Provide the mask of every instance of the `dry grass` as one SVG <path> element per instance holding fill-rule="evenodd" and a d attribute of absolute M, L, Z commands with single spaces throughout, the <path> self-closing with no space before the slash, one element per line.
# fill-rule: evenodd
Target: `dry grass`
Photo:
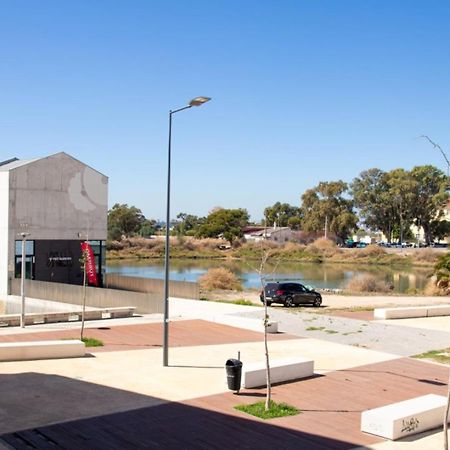
<path fill-rule="evenodd" d="M 383 257 L 387 254 L 385 250 L 381 247 L 376 245 L 368 245 L 367 247 L 359 249 L 354 249 L 353 253 L 351 254 L 357 258 L 372 258 Z"/>
<path fill-rule="evenodd" d="M 331 240 L 324 237 L 322 237 L 315 240 L 312 245 L 313 245 L 320 250 L 328 250 L 326 249 L 336 248 L 336 246 L 335 242 Z"/>
<path fill-rule="evenodd" d="M 436 262 L 439 255 L 439 253 L 434 250 L 430 248 L 423 248 L 413 253 L 413 256 L 416 261 L 434 263 Z"/>
<path fill-rule="evenodd" d="M 386 293 L 392 291 L 392 286 L 385 282 L 378 279 L 372 275 L 368 274 L 363 274 L 365 275 L 360 275 L 353 278 L 349 281 L 345 289 L 346 292 L 356 293 L 373 292 Z"/>
<path fill-rule="evenodd" d="M 210 291 L 215 289 L 230 290 L 242 290 L 242 285 L 241 281 L 237 278 L 235 274 L 228 269 L 223 267 L 213 268 L 208 270 L 205 274 L 200 277 L 198 281 L 201 289 Z"/>

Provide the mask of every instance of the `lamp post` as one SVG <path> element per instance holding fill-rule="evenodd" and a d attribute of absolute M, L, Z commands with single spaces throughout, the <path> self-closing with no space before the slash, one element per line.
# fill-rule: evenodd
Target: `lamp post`
<path fill-rule="evenodd" d="M 19 233 L 22 239 L 21 258 L 21 306 L 20 327 L 25 329 L 25 288 L 26 266 L 26 243 L 27 237 L 31 233 L 24 232 Z"/>
<path fill-rule="evenodd" d="M 168 349 L 169 327 L 169 248 L 170 226 L 170 192 L 171 170 L 171 146 L 172 124 L 172 115 L 176 113 L 190 108 L 194 106 L 200 106 L 212 99 L 208 97 L 196 97 L 190 101 L 188 105 L 178 109 L 169 111 L 169 125 L 168 148 L 167 188 L 166 215 L 166 226 L 165 249 L 165 266 L 164 289 L 164 320 L 163 343 L 163 366 L 168 367 Z"/>
<path fill-rule="evenodd" d="M 446 162 L 447 166 L 447 178 L 449 177 L 450 173 L 450 162 L 446 154 L 442 148 L 441 149 L 440 145 L 431 140 L 427 135 L 423 135 L 419 137 L 421 137 L 427 140 L 433 147 L 438 149 L 441 153 Z"/>

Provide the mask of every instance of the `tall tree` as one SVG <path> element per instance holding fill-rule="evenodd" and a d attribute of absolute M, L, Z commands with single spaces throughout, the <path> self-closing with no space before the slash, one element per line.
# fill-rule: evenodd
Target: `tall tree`
<path fill-rule="evenodd" d="M 332 182 L 320 182 L 318 186 L 305 192 L 302 197 L 301 213 L 303 217 L 302 224 L 303 231 L 316 232 L 324 230 L 326 222 L 329 230 L 337 236 L 339 240 L 343 242 L 356 227 L 358 219 L 353 210 L 353 202 L 344 196 L 348 190 L 348 185 L 344 182 L 340 180 Z"/>
<path fill-rule="evenodd" d="M 444 209 L 448 201 L 447 184 L 447 177 L 442 171 L 431 165 L 413 167 L 411 175 L 415 182 L 414 199 L 412 207 L 412 212 L 416 225 L 423 228 L 426 242 L 429 244 L 434 241 L 435 235 L 440 235 L 444 229 L 448 229 L 448 223 L 443 218 L 445 213 Z"/>
<path fill-rule="evenodd" d="M 116 203 L 108 212 L 108 235 L 109 239 L 119 239 L 123 235 L 127 237 L 137 233 L 145 220 L 145 218 L 140 209 L 139 209 L 134 206 L 128 206 L 128 204 L 120 204 Z"/>
<path fill-rule="evenodd" d="M 198 228 L 205 220 L 204 218 L 200 218 L 197 216 L 185 213 L 179 213 L 177 216 L 178 221 L 175 227 L 175 231 L 179 236 L 191 235 L 195 234 L 195 233 Z"/>
<path fill-rule="evenodd" d="M 395 211 L 389 199 L 389 187 L 387 180 L 386 172 L 376 168 L 373 168 L 368 170 L 361 172 L 360 176 L 354 179 L 351 188 L 355 206 L 359 211 L 360 218 L 366 227 L 372 230 L 381 230 L 390 243 L 393 228 L 396 221 Z"/>
<path fill-rule="evenodd" d="M 266 207 L 264 211 L 264 215 L 266 222 L 266 226 L 272 226 L 274 223 L 278 226 L 285 227 L 290 225 L 290 222 L 294 227 L 298 226 L 299 220 L 301 216 L 300 212 L 300 208 L 291 205 L 287 203 L 276 202 L 273 206 Z"/>
<path fill-rule="evenodd" d="M 234 239 L 243 237 L 243 229 L 249 222 L 249 215 L 246 209 L 225 209 L 216 209 L 207 216 L 203 224 L 198 227 L 197 236 L 202 237 L 216 237 L 223 236 L 232 246 Z"/>

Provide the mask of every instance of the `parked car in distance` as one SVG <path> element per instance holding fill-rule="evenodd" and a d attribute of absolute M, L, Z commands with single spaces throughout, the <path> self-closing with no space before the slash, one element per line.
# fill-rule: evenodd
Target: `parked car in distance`
<path fill-rule="evenodd" d="M 287 307 L 303 304 L 311 304 L 316 307 L 320 306 L 322 302 L 322 298 L 320 293 L 314 290 L 310 289 L 299 283 L 291 282 L 273 282 L 266 284 L 264 289 L 268 307 L 273 303 L 281 304 Z M 260 298 L 261 302 L 264 303 L 264 291 L 261 291 Z"/>

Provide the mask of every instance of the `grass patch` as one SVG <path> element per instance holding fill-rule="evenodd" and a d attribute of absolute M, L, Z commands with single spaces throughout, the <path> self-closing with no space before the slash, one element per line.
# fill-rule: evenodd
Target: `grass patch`
<path fill-rule="evenodd" d="M 325 327 L 317 327 L 311 326 L 307 328 L 306 327 L 306 331 L 321 331 L 325 329 Z"/>
<path fill-rule="evenodd" d="M 445 348 L 447 349 L 429 351 L 421 354 L 411 356 L 414 358 L 421 359 L 430 359 L 436 362 L 442 363 L 445 364 L 450 364 L 450 348 Z"/>
<path fill-rule="evenodd" d="M 269 419 L 288 416 L 296 415 L 301 413 L 301 411 L 294 407 L 285 403 L 277 403 L 273 401 L 270 402 L 270 406 L 268 411 L 265 410 L 265 402 L 261 401 L 253 404 L 247 405 L 241 405 L 235 406 L 235 409 L 260 418 L 263 419 Z"/>
<path fill-rule="evenodd" d="M 237 305 L 254 306 L 258 306 L 260 305 L 256 305 L 252 302 L 248 300 L 244 299 L 238 299 L 231 302 L 232 303 Z"/>
<path fill-rule="evenodd" d="M 329 334 L 337 334 L 338 332 L 334 330 L 329 329 L 325 329 L 324 331 Z"/>
<path fill-rule="evenodd" d="M 86 347 L 99 347 L 104 346 L 103 342 L 102 341 L 95 338 L 87 337 L 83 337 L 82 340 L 85 343 Z"/>

